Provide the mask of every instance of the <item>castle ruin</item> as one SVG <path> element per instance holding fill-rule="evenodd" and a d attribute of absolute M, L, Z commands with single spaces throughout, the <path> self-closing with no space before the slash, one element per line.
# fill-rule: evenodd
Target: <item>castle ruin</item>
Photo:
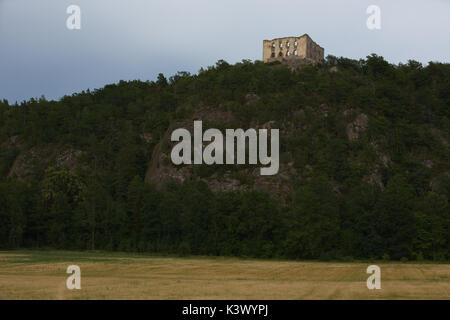
<path fill-rule="evenodd" d="M 324 60 L 324 49 L 317 44 L 306 34 L 299 37 L 290 37 L 278 38 L 271 40 L 263 40 L 263 62 L 279 61 L 301 59 L 314 63 L 321 62 Z"/>

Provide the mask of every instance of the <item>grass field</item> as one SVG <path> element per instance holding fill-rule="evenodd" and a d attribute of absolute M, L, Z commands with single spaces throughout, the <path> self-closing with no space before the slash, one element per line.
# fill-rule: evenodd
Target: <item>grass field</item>
<path fill-rule="evenodd" d="M 343 263 L 247 260 L 232 258 L 191 257 L 187 258 L 168 257 L 114 253 L 49 251 L 1 251 L 0 256 L 0 299 L 450 299 L 450 264 L 365 262 Z M 377 264 L 381 269 L 381 290 L 368 290 L 366 286 L 366 267 L 371 264 Z M 78 265 L 81 269 L 81 290 L 67 290 L 66 285 L 66 268 L 72 264 Z"/>

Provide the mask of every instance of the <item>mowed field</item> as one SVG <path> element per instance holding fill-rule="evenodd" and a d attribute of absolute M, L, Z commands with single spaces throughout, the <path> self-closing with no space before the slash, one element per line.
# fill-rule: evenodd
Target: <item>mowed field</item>
<path fill-rule="evenodd" d="M 48 251 L 1 251 L 0 256 L 0 299 L 291 299 L 450 299 L 450 264 L 365 262 L 343 263 L 251 260 L 232 258 L 191 257 L 185 258 L 115 253 Z M 381 268 L 381 290 L 368 290 L 366 286 L 366 268 L 373 263 Z M 81 290 L 66 289 L 67 267 L 73 263 L 81 268 Z"/>

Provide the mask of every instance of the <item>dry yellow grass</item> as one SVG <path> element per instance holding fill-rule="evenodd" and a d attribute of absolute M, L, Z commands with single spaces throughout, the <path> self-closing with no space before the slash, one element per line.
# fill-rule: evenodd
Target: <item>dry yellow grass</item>
<path fill-rule="evenodd" d="M 19 252 L 0 252 L 0 299 L 450 299 L 450 264 L 376 263 L 381 269 L 381 290 L 368 290 L 366 286 L 366 269 L 369 263 L 338 263 L 248 260 L 229 258 L 175 258 L 118 254 L 96 253 L 29 251 Z M 69 275 L 65 273 L 67 265 L 75 264 L 81 267 L 81 290 L 67 290 L 65 282 Z"/>

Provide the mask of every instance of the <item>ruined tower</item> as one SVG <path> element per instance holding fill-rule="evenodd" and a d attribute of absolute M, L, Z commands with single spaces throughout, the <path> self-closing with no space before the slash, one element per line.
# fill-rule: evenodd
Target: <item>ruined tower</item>
<path fill-rule="evenodd" d="M 313 63 L 322 62 L 324 59 L 324 49 L 317 44 L 306 34 L 299 37 L 290 37 L 278 38 L 271 40 L 263 40 L 263 62 L 280 61 L 286 60 L 303 59 Z"/>

